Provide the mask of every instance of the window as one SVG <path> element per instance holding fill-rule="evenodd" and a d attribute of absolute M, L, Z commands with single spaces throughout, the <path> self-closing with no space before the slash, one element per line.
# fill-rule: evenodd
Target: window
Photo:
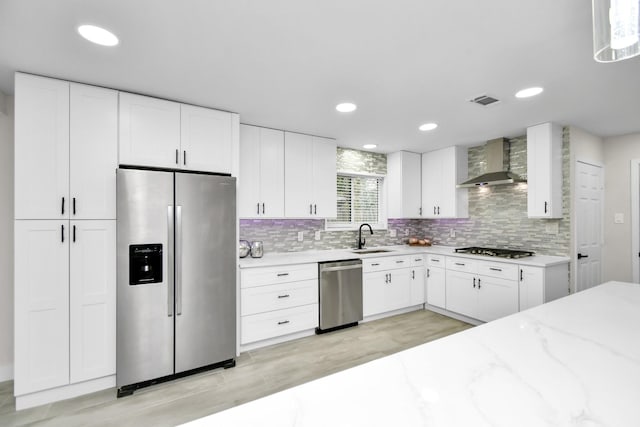
<path fill-rule="evenodd" d="M 386 228 L 386 219 L 384 213 L 382 191 L 384 178 L 377 176 L 342 174 L 338 173 L 337 178 L 337 218 L 327 220 L 327 229 L 353 229 L 358 227 L 363 223 L 369 223 L 372 227 L 380 229 Z"/>

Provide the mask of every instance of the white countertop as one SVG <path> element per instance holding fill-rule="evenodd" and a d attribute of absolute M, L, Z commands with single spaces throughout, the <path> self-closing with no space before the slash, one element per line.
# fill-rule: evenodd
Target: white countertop
<path fill-rule="evenodd" d="M 207 426 L 463 426 L 609 426 L 613 427 L 638 426 L 640 422 L 640 289 L 638 284 L 610 282 L 603 285 L 380 359 L 310 382 L 186 424 L 190 427 Z"/>
<path fill-rule="evenodd" d="M 248 268 L 307 263 L 351 259 L 361 259 L 386 256 L 403 255 L 415 253 L 428 253 L 446 255 L 490 261 L 532 266 L 545 267 L 569 262 L 569 257 L 536 255 L 517 259 L 512 259 L 455 253 L 455 247 L 447 246 L 430 246 L 424 247 L 403 245 L 379 247 L 382 249 L 387 249 L 391 252 L 368 254 L 354 254 L 351 249 L 324 250 L 276 253 L 267 253 L 261 258 L 241 258 L 239 264 L 240 268 Z"/>

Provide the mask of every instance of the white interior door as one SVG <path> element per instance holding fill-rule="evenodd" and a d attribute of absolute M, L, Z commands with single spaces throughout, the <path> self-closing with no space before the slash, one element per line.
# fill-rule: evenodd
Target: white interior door
<path fill-rule="evenodd" d="M 576 213 L 576 261 L 577 265 L 576 272 L 576 291 L 588 289 L 601 283 L 602 222 L 602 197 L 603 192 L 602 173 L 602 168 L 577 161 L 576 170 L 576 201 L 575 205 Z"/>

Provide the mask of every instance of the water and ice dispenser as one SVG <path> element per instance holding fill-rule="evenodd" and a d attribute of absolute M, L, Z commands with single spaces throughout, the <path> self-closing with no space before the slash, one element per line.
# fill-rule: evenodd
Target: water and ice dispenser
<path fill-rule="evenodd" d="M 144 244 L 140 245 L 129 245 L 129 285 L 135 285 L 157 283 L 162 282 L 163 278 L 162 267 L 162 244 Z"/>

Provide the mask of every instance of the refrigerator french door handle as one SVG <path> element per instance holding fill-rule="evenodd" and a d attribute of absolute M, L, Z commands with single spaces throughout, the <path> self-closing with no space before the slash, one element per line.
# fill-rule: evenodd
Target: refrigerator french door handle
<path fill-rule="evenodd" d="M 174 297 L 174 275 L 173 261 L 174 225 L 174 210 L 173 206 L 168 206 L 167 213 L 168 248 L 167 252 L 168 268 L 168 278 L 167 282 L 168 294 L 167 300 L 168 302 L 167 313 L 168 317 L 173 317 Z"/>
<path fill-rule="evenodd" d="M 175 277 L 176 315 L 182 315 L 182 206 L 176 206 L 176 226 L 175 238 L 176 242 L 175 247 L 175 266 L 176 272 Z"/>

